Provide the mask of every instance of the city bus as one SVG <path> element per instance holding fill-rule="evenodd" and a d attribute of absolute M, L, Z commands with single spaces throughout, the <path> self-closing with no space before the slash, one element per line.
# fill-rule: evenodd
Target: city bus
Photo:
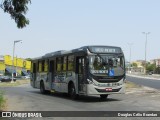
<path fill-rule="evenodd" d="M 106 99 L 110 94 L 125 93 L 125 60 L 123 52 L 120 47 L 108 46 L 86 46 L 75 49 L 66 51 L 67 50 L 62 50 L 49 53 L 37 58 L 32 59 L 31 64 L 31 86 L 34 88 L 38 88 L 42 94 L 46 93 L 47 91 L 54 92 L 67 93 L 72 99 L 76 99 L 80 95 L 90 96 L 91 95 L 99 95 L 101 99 Z"/>

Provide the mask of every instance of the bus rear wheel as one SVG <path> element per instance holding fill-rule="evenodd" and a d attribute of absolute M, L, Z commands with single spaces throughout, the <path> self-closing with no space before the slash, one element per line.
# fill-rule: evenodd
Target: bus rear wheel
<path fill-rule="evenodd" d="M 69 94 L 71 98 L 75 100 L 76 99 L 78 98 L 78 94 L 77 96 L 76 91 L 74 84 L 71 84 L 69 87 Z"/>
<path fill-rule="evenodd" d="M 40 92 L 43 94 L 47 93 L 46 92 L 45 87 L 43 82 L 44 81 L 40 82 Z"/>
<path fill-rule="evenodd" d="M 100 98 L 104 100 L 105 99 L 107 99 L 108 95 L 108 94 L 104 95 L 100 95 Z"/>

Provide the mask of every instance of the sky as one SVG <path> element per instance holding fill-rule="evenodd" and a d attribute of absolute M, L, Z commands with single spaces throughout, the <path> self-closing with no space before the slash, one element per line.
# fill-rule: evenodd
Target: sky
<path fill-rule="evenodd" d="M 28 5 L 29 10 L 26 16 L 30 21 L 30 24 L 26 28 L 20 29 L 17 28 L 15 22 L 11 19 L 9 14 L 4 13 L 2 9 L 0 9 L 0 55 L 13 55 L 13 44 L 14 40 L 22 40 L 22 43 L 16 43 L 15 52 L 15 56 L 23 58 L 33 58 L 38 57 L 50 52 L 61 50 L 69 50 L 83 46 L 90 45 L 100 45 L 117 46 L 121 47 L 124 52 L 126 60 L 129 60 L 130 52 L 130 48 L 129 44 L 132 43 L 131 50 L 131 61 L 138 60 L 145 60 L 145 46 L 146 36 L 141 32 L 149 32 L 147 42 L 147 60 L 155 59 L 160 57 L 160 0 L 49 0 L 45 1 L 39 0 L 32 0 L 32 3 Z"/>

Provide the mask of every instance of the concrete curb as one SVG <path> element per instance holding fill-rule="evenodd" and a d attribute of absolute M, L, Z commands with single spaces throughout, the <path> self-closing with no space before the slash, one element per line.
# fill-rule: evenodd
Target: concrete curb
<path fill-rule="evenodd" d="M 125 74 L 128 76 L 140 78 L 145 79 L 149 79 L 160 80 L 160 78 L 147 77 L 143 76 L 134 75 L 130 74 Z"/>

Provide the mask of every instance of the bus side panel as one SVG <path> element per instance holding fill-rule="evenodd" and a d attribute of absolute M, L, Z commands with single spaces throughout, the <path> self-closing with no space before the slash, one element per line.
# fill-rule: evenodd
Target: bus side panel
<path fill-rule="evenodd" d="M 52 89 L 52 84 L 54 80 L 53 74 L 50 72 L 48 74 L 48 78 L 47 89 L 50 90 Z"/>
<path fill-rule="evenodd" d="M 69 89 L 68 86 L 69 82 L 73 82 L 74 85 L 76 90 L 76 94 L 78 94 L 78 85 L 77 74 L 76 76 L 75 72 L 68 72 L 66 78 L 66 83 L 67 81 L 66 87 L 66 91 L 67 93 Z"/>
<path fill-rule="evenodd" d="M 39 81 L 43 80 L 45 88 L 45 90 L 51 90 L 51 79 L 49 73 L 45 72 L 41 73 L 40 72 Z"/>
<path fill-rule="evenodd" d="M 55 80 L 53 84 L 52 82 L 52 89 L 53 89 L 58 92 L 68 93 L 68 88 L 69 90 L 68 86 L 69 82 L 73 82 L 76 90 L 77 95 L 78 93 L 78 81 L 75 79 L 77 79 L 75 73 L 75 72 L 68 71 L 65 76 L 61 77 L 63 76 L 57 76 L 59 75 L 55 76 Z"/>

